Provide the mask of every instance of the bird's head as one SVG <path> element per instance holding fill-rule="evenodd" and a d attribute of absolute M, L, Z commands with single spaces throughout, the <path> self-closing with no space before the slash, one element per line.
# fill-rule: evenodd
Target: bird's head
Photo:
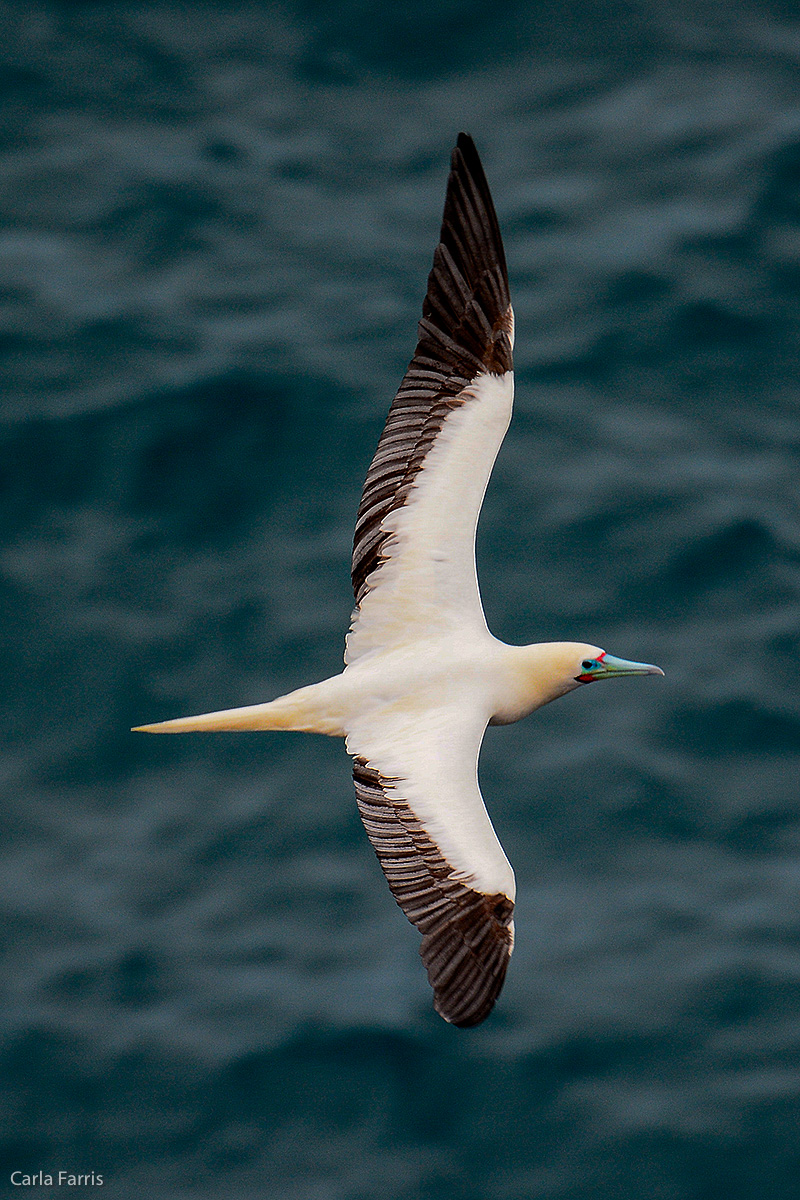
<path fill-rule="evenodd" d="M 570 642 L 538 643 L 521 649 L 520 662 L 524 683 L 520 680 L 525 693 L 519 697 L 521 702 L 515 716 L 505 717 L 513 720 L 583 685 L 596 681 L 635 675 L 664 675 L 659 667 L 650 664 L 626 660 L 612 655 L 594 645 Z"/>

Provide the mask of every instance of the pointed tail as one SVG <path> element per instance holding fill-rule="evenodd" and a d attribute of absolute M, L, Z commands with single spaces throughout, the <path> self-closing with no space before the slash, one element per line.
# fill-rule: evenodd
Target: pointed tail
<path fill-rule="evenodd" d="M 266 703 L 175 719 L 134 727 L 132 732 L 175 733 L 213 731 L 286 730 L 322 733 L 331 736 L 344 736 L 341 707 L 335 703 L 336 685 L 341 676 L 305 687 Z"/>

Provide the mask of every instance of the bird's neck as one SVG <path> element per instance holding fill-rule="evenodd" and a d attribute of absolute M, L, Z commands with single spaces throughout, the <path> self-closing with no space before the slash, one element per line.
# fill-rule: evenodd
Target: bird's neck
<path fill-rule="evenodd" d="M 575 657 L 571 643 L 539 643 L 525 646 L 505 646 L 502 694 L 499 698 L 499 706 L 490 724 L 508 724 L 523 718 L 542 706 L 580 686 L 570 675 L 566 664 Z"/>

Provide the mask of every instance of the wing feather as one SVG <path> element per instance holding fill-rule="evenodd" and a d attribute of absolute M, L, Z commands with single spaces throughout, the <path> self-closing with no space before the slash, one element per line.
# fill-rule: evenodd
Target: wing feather
<path fill-rule="evenodd" d="M 463 1028 L 477 1025 L 489 1014 L 502 988 L 513 945 L 513 901 L 504 893 L 485 894 L 465 881 L 462 872 L 455 871 L 402 794 L 404 780 L 384 777 L 361 756 L 354 757 L 354 782 L 360 815 L 396 901 L 411 922 L 423 933 L 420 953 L 434 991 L 435 1010 L 448 1021 Z"/>
<path fill-rule="evenodd" d="M 357 609 L 377 581 L 375 574 L 388 557 L 397 556 L 399 548 L 386 522 L 391 513 L 410 502 L 410 495 L 431 451 L 451 412 L 477 397 L 468 389 L 484 374 L 509 375 L 512 369 L 513 317 L 502 240 L 488 185 L 473 141 L 462 133 L 452 154 L 440 240 L 435 252 L 420 323 L 416 352 L 393 403 L 366 481 L 356 523 L 352 564 L 352 577 Z M 510 416 L 510 397 L 506 414 L 504 401 L 495 396 L 493 401 L 500 409 L 500 420 L 484 440 L 483 461 L 475 462 L 475 472 L 488 476 Z"/>

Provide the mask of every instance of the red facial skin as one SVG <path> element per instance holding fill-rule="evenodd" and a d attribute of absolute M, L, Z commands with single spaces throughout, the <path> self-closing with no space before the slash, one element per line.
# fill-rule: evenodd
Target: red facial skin
<path fill-rule="evenodd" d="M 582 674 L 576 677 L 577 682 L 588 683 L 596 681 L 595 676 L 591 674 Z M 596 660 L 597 663 L 601 663 L 605 657 L 606 653 L 605 651 L 600 654 Z"/>

